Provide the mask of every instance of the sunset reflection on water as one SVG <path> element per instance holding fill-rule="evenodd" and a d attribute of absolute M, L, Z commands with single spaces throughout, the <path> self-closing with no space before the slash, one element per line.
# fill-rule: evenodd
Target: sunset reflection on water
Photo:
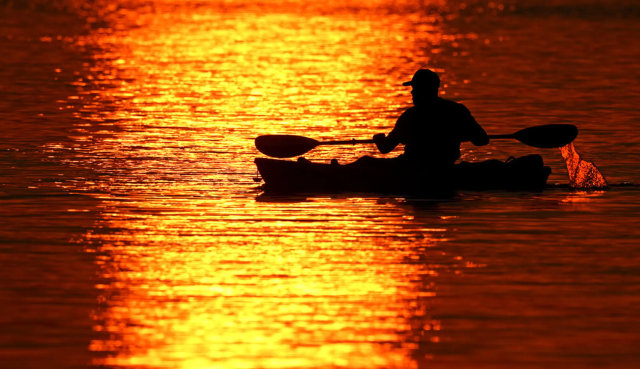
<path fill-rule="evenodd" d="M 176 5 L 154 11 L 118 14 L 117 23 L 134 26 L 98 30 L 81 41 L 99 49 L 78 86 L 84 106 L 79 113 L 83 119 L 114 126 L 98 137 L 78 134 L 77 141 L 90 143 L 91 158 L 110 176 L 86 190 L 102 192 L 101 219 L 86 239 L 99 256 L 99 267 L 108 283 L 100 285 L 102 308 L 95 312 L 96 332 L 108 333 L 108 339 L 94 340 L 90 350 L 109 354 L 94 364 L 113 366 L 263 368 L 300 367 L 405 368 L 416 365 L 411 352 L 437 341 L 438 322 L 429 318 L 429 302 L 435 295 L 438 272 L 457 268 L 462 262 L 439 250 L 429 263 L 423 263 L 427 251 L 446 239 L 446 221 L 436 217 L 419 226 L 409 209 L 368 199 L 333 200 L 329 198 L 289 203 L 255 201 L 252 157 L 256 153 L 250 141 L 260 133 L 298 133 L 301 126 L 319 136 L 370 135 L 373 127 L 389 127 L 388 117 L 406 104 L 407 96 L 398 96 L 398 83 L 412 73 L 413 66 L 388 70 L 394 64 L 378 62 L 411 48 L 416 36 L 439 43 L 443 37 L 432 18 L 425 18 L 409 31 L 396 15 L 381 18 L 344 12 L 324 14 L 287 11 L 259 14 L 221 10 L 215 6 Z M 372 149 L 367 147 L 341 154 L 348 160 Z M 229 181 L 229 173 L 246 173 L 240 181 Z"/>
<path fill-rule="evenodd" d="M 372 129 L 389 129 L 391 117 L 411 101 L 398 84 L 413 73 L 416 64 L 379 62 L 390 58 L 401 59 L 410 54 L 416 42 L 428 42 L 440 46 L 444 39 L 456 39 L 451 35 L 445 35 L 438 29 L 435 16 L 409 14 L 413 22 L 407 22 L 406 14 L 388 15 L 339 12 L 332 14 L 332 6 L 327 6 L 327 14 L 284 8 L 257 14 L 241 9 L 236 11 L 212 6 L 165 5 L 151 12 L 117 13 L 117 24 L 136 24 L 122 29 L 104 29 L 90 35 L 83 43 L 92 44 L 102 51 L 95 54 L 96 62 L 84 77 L 85 83 L 93 81 L 80 93 L 87 97 L 97 94 L 100 108 L 107 101 L 113 104 L 113 111 L 84 108 L 86 115 L 99 119 L 117 119 L 131 129 L 141 128 L 132 135 L 117 135 L 120 141 L 158 140 L 157 144 L 184 144 L 183 140 L 199 144 L 208 140 L 208 146 L 225 153 L 252 150 L 249 140 L 261 133 L 299 133 L 301 125 L 321 136 L 335 136 L 341 134 L 370 136 Z M 430 56 L 424 55 L 420 63 L 429 64 Z"/>
<path fill-rule="evenodd" d="M 101 269 L 111 283 L 100 287 L 106 308 L 96 315 L 96 330 L 112 333 L 110 340 L 93 342 L 92 350 L 114 352 L 103 364 L 160 366 L 171 361 L 177 367 L 209 366 L 232 367 L 312 367 L 335 366 L 362 367 L 412 367 L 411 352 L 438 336 L 423 329 L 435 330 L 438 324 L 429 317 L 429 300 L 436 295 L 436 278 L 441 271 L 450 272 L 462 263 L 436 248 L 446 235 L 446 228 L 426 228 L 406 225 L 413 217 L 392 203 L 383 207 L 387 219 L 383 227 L 372 217 L 382 206 L 373 200 L 351 200 L 357 212 L 346 214 L 342 202 L 323 200 L 304 203 L 308 213 L 284 215 L 293 210 L 300 212 L 300 203 L 294 209 L 280 203 L 278 214 L 273 213 L 273 204 L 257 203 L 247 208 L 245 217 L 211 212 L 222 206 L 200 200 L 171 206 L 150 202 L 132 203 L 132 209 L 157 209 L 156 214 L 133 217 L 117 213 L 104 220 L 98 229 L 127 231 L 90 235 L 93 240 L 100 243 Z M 195 219 L 183 216 L 197 212 L 206 209 Z M 447 221 L 433 219 L 443 227 Z M 430 263 L 423 263 L 428 254 Z"/>

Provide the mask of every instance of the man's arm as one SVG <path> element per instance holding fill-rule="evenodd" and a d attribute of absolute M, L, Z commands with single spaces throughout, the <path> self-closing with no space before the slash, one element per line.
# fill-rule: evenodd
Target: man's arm
<path fill-rule="evenodd" d="M 489 138 L 488 136 L 482 127 L 476 122 L 475 125 L 475 130 L 477 131 L 472 137 L 471 141 L 474 145 L 479 146 L 483 146 L 488 144 L 489 142 Z"/>
<path fill-rule="evenodd" d="M 483 146 L 489 144 L 489 137 L 485 131 L 475 119 L 470 112 L 466 107 L 462 106 L 463 114 L 463 120 L 466 124 L 466 132 L 465 136 L 467 141 L 471 141 L 474 145 L 479 146 Z"/>
<path fill-rule="evenodd" d="M 391 152 L 400 142 L 395 139 L 391 134 L 387 136 L 383 133 L 379 133 L 373 136 L 373 140 L 377 147 L 380 152 L 384 154 Z"/>
<path fill-rule="evenodd" d="M 384 154 L 391 152 L 393 149 L 401 143 L 401 132 L 404 121 L 406 118 L 405 113 L 398 118 L 395 126 L 388 136 L 382 133 L 377 134 L 373 136 L 373 140 L 380 152 Z"/>

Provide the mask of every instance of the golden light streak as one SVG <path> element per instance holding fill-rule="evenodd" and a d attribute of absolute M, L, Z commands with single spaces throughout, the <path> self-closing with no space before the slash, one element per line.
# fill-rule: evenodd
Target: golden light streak
<path fill-rule="evenodd" d="M 102 182 L 85 184 L 102 202 L 102 218 L 86 239 L 95 246 L 105 283 L 100 285 L 102 309 L 95 312 L 95 331 L 109 334 L 109 339 L 96 339 L 89 349 L 110 354 L 96 365 L 187 368 L 242 368 L 321 367 L 408 368 L 416 365 L 411 353 L 424 342 L 438 342 L 439 337 L 423 333 L 438 331 L 440 324 L 429 317 L 427 302 L 436 295 L 434 279 L 438 277 L 441 264 L 423 262 L 425 251 L 446 240 L 448 217 L 436 217 L 424 225 L 415 213 L 396 203 L 380 204 L 371 199 L 350 198 L 350 205 L 327 198 L 291 203 L 256 202 L 250 175 L 254 170 L 252 139 L 262 133 L 298 133 L 301 127 L 319 137 L 370 135 L 373 130 L 388 129 L 393 115 L 411 100 L 398 92 L 398 84 L 414 72 L 414 63 L 401 70 L 381 61 L 401 57 L 417 42 L 439 44 L 456 38 L 441 33 L 432 15 L 396 14 L 375 10 L 365 14 L 356 12 L 278 11 L 256 13 L 244 8 L 234 10 L 207 3 L 198 7 L 184 3 L 156 2 L 153 8 L 123 8 L 112 14 L 113 28 L 100 30 L 75 42 L 79 45 L 93 45 L 99 50 L 76 85 L 80 94 L 68 100 L 83 104 L 79 114 L 103 129 L 77 127 L 78 149 L 93 144 L 87 160 L 106 173 Z M 369 152 L 372 148 L 361 147 L 331 154 L 345 161 Z M 442 253 L 437 256 L 464 267 L 464 262 Z M 325 159 L 328 153 L 318 150 L 316 156 Z M 428 66 L 427 52 L 421 63 Z"/>

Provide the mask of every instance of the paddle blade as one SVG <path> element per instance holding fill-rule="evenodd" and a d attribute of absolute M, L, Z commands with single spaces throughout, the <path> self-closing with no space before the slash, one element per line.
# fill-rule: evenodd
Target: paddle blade
<path fill-rule="evenodd" d="M 293 135 L 265 135 L 255 138 L 255 144 L 256 148 L 265 155 L 278 158 L 286 158 L 301 155 L 309 151 L 317 146 L 319 142 L 311 138 Z"/>
<path fill-rule="evenodd" d="M 550 124 L 548 125 L 543 125 L 526 128 L 517 132 L 513 136 L 514 138 L 527 145 L 540 148 L 555 148 L 564 146 L 572 142 L 577 137 L 578 131 L 576 126 L 569 124 Z"/>

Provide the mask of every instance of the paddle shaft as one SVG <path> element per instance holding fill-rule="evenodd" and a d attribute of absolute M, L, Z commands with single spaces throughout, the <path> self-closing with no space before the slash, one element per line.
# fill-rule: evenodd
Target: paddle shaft
<path fill-rule="evenodd" d="M 324 141 L 318 141 L 317 145 L 338 145 L 353 144 L 351 145 L 360 144 L 368 144 L 376 142 L 371 139 L 352 139 L 350 140 L 346 140 Z M 499 135 L 489 135 L 488 137 L 491 139 L 515 139 L 514 134 L 503 134 Z"/>
<path fill-rule="evenodd" d="M 353 139 L 349 140 L 345 140 L 327 141 L 318 142 L 318 145 L 334 145 L 353 144 L 364 144 L 373 143 L 375 142 L 371 139 L 367 140 L 368 139 Z"/>
<path fill-rule="evenodd" d="M 371 139 L 351 139 L 349 140 L 345 140 L 323 141 L 317 141 L 315 145 L 344 145 L 349 144 L 353 145 L 358 144 L 366 144 L 375 143 L 375 141 Z M 518 139 L 514 134 L 501 134 L 499 135 L 487 135 L 491 139 Z"/>
<path fill-rule="evenodd" d="M 489 135 L 487 136 L 491 139 L 515 139 L 515 136 L 512 134 L 502 134 L 500 135 Z"/>

